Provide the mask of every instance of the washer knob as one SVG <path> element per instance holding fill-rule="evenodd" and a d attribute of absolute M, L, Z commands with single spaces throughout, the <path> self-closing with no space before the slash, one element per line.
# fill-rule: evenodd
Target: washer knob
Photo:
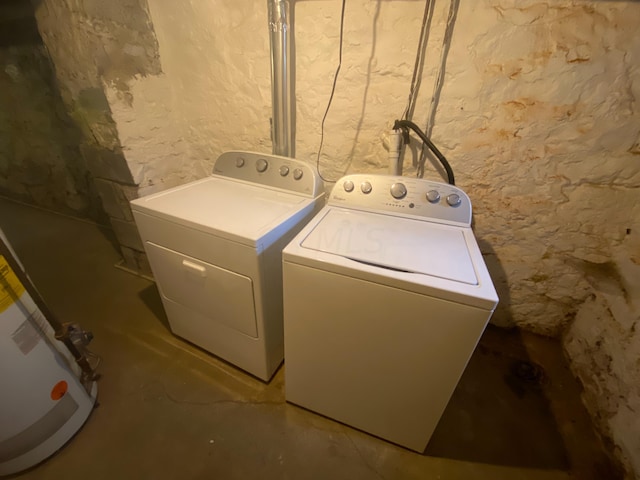
<path fill-rule="evenodd" d="M 400 199 L 404 198 L 407 194 L 407 190 L 404 184 L 402 183 L 395 183 L 391 186 L 390 191 L 391 195 L 396 199 Z"/>
<path fill-rule="evenodd" d="M 453 207 L 457 206 L 461 203 L 461 199 L 459 195 L 457 194 L 451 194 L 447 196 L 446 200 L 449 205 Z"/>
<path fill-rule="evenodd" d="M 289 167 L 284 165 L 280 167 L 279 171 L 280 175 L 284 177 L 288 175 L 289 173 Z"/>
<path fill-rule="evenodd" d="M 361 184 L 361 191 L 365 194 L 369 194 L 372 190 L 372 186 L 370 182 L 366 181 Z"/>
<path fill-rule="evenodd" d="M 261 173 L 266 171 L 268 167 L 268 163 L 266 159 L 258 159 L 256 163 L 256 170 Z"/>
<path fill-rule="evenodd" d="M 237 158 L 235 162 L 236 167 L 240 168 L 244 166 L 245 164 L 245 160 L 242 158 Z"/>
<path fill-rule="evenodd" d="M 343 183 L 343 187 L 346 192 L 352 192 L 354 189 L 354 184 L 352 181 L 348 180 Z"/>
<path fill-rule="evenodd" d="M 438 191 L 436 190 L 431 190 L 427 192 L 426 196 L 427 200 L 431 203 L 437 203 L 440 199 L 440 195 Z"/>
<path fill-rule="evenodd" d="M 293 172 L 293 176 L 295 180 L 300 180 L 303 176 L 303 170 L 298 168 L 295 168 Z"/>

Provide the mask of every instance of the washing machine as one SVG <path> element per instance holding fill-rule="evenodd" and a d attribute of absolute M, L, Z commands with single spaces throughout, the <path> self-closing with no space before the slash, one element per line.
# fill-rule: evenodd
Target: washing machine
<path fill-rule="evenodd" d="M 283 359 L 282 270 L 281 250 L 303 226 L 324 205 L 324 192 L 321 180 L 312 166 L 294 159 L 250 152 L 233 151 L 222 154 L 215 163 L 212 176 L 132 201 L 131 206 L 160 294 L 173 333 L 265 381 L 269 380 Z"/>
<path fill-rule="evenodd" d="M 284 248 L 283 255 L 284 327 L 285 337 L 285 391 L 287 401 L 418 452 L 424 450 L 499 300 L 471 228 L 471 204 L 467 195 L 457 187 L 421 179 L 370 175 L 352 175 L 343 178 L 334 187 L 326 207 Z"/>

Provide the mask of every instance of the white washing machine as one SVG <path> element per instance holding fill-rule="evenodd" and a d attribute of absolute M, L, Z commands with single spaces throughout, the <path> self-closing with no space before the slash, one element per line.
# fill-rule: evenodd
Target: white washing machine
<path fill-rule="evenodd" d="M 282 276 L 281 250 L 314 214 L 322 207 L 324 195 L 321 181 L 314 168 L 307 164 L 290 158 L 246 152 L 226 152 L 216 160 L 212 176 L 132 201 L 132 209 L 173 333 L 220 357 L 259 378 L 268 381 L 283 360 Z"/>
<path fill-rule="evenodd" d="M 352 175 L 343 178 L 333 189 L 328 204 L 283 250 L 285 345 L 285 393 L 288 401 L 418 452 L 424 450 L 498 301 L 496 293 L 471 228 L 471 202 L 463 191 L 453 186 L 420 179 L 370 175 Z"/>

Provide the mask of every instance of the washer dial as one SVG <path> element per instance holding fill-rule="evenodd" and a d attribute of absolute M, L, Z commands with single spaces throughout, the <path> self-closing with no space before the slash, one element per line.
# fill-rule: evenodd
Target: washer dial
<path fill-rule="evenodd" d="M 361 184 L 361 191 L 365 194 L 369 194 L 372 190 L 372 186 L 370 182 L 366 181 Z"/>
<path fill-rule="evenodd" d="M 280 167 L 279 171 L 280 175 L 284 177 L 288 175 L 289 173 L 289 167 L 285 165 L 284 165 Z"/>
<path fill-rule="evenodd" d="M 390 191 L 391 195 L 396 199 L 400 199 L 404 198 L 407 194 L 407 190 L 404 184 L 402 183 L 395 183 L 391 186 Z"/>
<path fill-rule="evenodd" d="M 427 192 L 426 196 L 427 200 L 431 203 L 437 203 L 440 199 L 440 195 L 438 191 L 436 190 L 431 190 Z"/>
<path fill-rule="evenodd" d="M 457 194 L 451 194 L 446 197 L 446 199 L 447 203 L 451 206 L 453 207 L 457 206 L 461 203 L 461 199 L 459 195 Z"/>

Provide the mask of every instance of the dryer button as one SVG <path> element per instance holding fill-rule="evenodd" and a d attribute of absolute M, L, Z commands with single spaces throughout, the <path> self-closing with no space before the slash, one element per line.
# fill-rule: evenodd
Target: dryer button
<path fill-rule="evenodd" d="M 352 192 L 354 189 L 354 184 L 352 181 L 348 180 L 343 183 L 343 187 L 346 192 Z"/>
<path fill-rule="evenodd" d="M 259 172 L 264 172 L 266 171 L 268 167 L 268 163 L 266 159 L 261 159 L 263 158 L 259 159 L 258 159 L 256 163 L 256 170 Z"/>

